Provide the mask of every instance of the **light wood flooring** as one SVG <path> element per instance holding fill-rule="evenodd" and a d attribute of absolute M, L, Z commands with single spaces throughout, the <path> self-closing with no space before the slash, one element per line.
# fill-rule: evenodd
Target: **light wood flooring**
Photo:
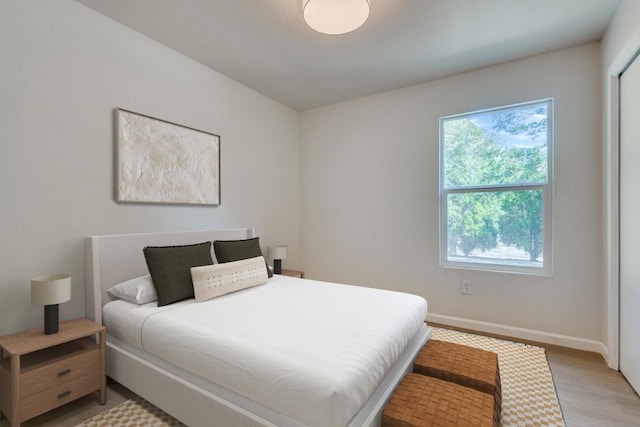
<path fill-rule="evenodd" d="M 545 346 L 550 367 L 567 427 L 591 427 L 640 426 L 640 398 L 624 378 L 620 372 L 609 369 L 600 354 L 557 347 Z"/>
<path fill-rule="evenodd" d="M 545 347 L 567 427 L 599 427 L 640 426 L 640 399 L 620 373 L 609 369 L 599 354 L 539 344 Z M 108 381 L 107 404 L 102 407 L 97 401 L 97 397 L 93 395 L 81 399 L 24 423 L 22 427 L 38 427 L 42 426 L 61 427 L 71 427 L 130 398 L 134 394 L 114 381 Z M 5 417 L 0 423 L 0 427 L 9 427 L 10 423 Z"/>

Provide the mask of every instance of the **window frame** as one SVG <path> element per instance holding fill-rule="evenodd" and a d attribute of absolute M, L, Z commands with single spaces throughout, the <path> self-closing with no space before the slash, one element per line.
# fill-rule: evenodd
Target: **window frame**
<path fill-rule="evenodd" d="M 440 267 L 445 268 L 486 271 L 549 276 L 553 274 L 553 158 L 554 136 L 554 98 L 537 100 L 440 117 L 439 122 L 439 193 Z M 532 105 L 547 103 L 547 180 L 546 184 L 537 183 L 533 184 L 485 185 L 445 188 L 444 173 L 444 122 L 454 119 L 470 118 L 476 115 L 515 109 Z M 543 259 L 541 267 L 535 266 L 520 265 L 516 262 L 509 263 L 499 259 L 494 262 L 489 259 L 481 262 L 448 260 L 448 221 L 447 202 L 449 194 L 510 191 L 525 191 L 527 190 L 542 190 L 543 210 Z"/>

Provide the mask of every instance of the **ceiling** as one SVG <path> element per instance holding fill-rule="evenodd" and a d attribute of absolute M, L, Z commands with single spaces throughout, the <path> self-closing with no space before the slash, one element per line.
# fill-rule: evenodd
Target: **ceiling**
<path fill-rule="evenodd" d="M 361 28 L 343 35 L 326 35 L 313 31 L 303 21 L 301 0 L 75 0 L 225 75 L 230 78 L 296 110 L 301 111 L 398 88 L 601 39 L 621 0 L 372 0 L 370 17 Z"/>

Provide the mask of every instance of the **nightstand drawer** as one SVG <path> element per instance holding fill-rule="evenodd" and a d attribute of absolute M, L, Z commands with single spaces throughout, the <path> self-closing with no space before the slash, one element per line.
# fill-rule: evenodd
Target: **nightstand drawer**
<path fill-rule="evenodd" d="M 45 335 L 42 328 L 36 328 L 0 337 L 0 418 L 8 417 L 12 427 L 20 427 L 21 423 L 81 397 L 95 392 L 101 405 L 106 403 L 105 353 L 106 347 L 106 328 L 87 319 L 79 318 L 59 323 L 59 333 Z M 5 425 L 4 419 L 0 424 Z"/>
<path fill-rule="evenodd" d="M 100 358 L 100 350 L 98 346 L 89 340 L 81 340 L 49 349 L 40 355 L 36 353 L 25 357 L 25 367 L 20 378 L 20 397 L 24 398 L 63 383 L 68 382 L 92 373 L 99 374 Z M 46 360 L 38 360 L 40 356 L 47 356 Z"/>
<path fill-rule="evenodd" d="M 68 381 L 64 382 L 42 391 L 23 398 L 20 402 L 20 417 L 22 421 L 25 421 L 78 398 L 100 389 L 101 385 L 99 372 L 87 375 Z"/>

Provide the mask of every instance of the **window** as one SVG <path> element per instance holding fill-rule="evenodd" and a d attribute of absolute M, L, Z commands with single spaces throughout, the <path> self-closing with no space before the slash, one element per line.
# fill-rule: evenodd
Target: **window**
<path fill-rule="evenodd" d="M 441 266 L 451 267 L 539 274 L 551 274 L 552 126 L 552 99 L 440 118 L 440 152 Z"/>

